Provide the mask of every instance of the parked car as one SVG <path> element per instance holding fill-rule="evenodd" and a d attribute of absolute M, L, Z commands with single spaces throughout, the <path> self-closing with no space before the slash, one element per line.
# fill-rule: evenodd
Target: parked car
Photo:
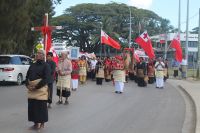
<path fill-rule="evenodd" d="M 32 61 L 30 57 L 23 55 L 0 55 L 0 82 L 4 81 L 7 82 L 14 82 L 18 84 L 19 85 L 21 85 L 24 80 L 25 82 L 26 75 L 30 65 Z"/>

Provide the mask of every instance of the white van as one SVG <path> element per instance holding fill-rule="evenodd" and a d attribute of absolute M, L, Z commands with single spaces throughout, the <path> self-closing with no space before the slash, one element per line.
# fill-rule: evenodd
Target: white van
<path fill-rule="evenodd" d="M 24 80 L 25 82 L 27 72 L 32 61 L 28 56 L 22 55 L 0 55 L 0 82 L 14 82 L 18 84 L 19 85 L 21 85 Z"/>

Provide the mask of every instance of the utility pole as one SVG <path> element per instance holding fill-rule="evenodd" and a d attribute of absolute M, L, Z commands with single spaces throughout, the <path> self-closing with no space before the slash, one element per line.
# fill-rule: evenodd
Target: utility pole
<path fill-rule="evenodd" d="M 131 46 L 131 33 L 132 29 L 131 24 L 132 26 L 131 15 L 131 11 L 130 7 L 128 7 L 129 9 L 130 22 L 129 29 L 129 49 Z"/>
<path fill-rule="evenodd" d="M 178 34 L 180 38 L 181 25 L 180 20 L 181 22 L 181 0 L 179 0 L 179 5 L 178 18 Z"/>
<path fill-rule="evenodd" d="M 100 52 L 99 50 L 100 59 L 102 56 L 102 43 L 101 45 L 102 41 L 102 37 L 101 36 L 100 43 Z M 103 24 L 104 23 L 100 22 L 100 26 L 101 34 L 102 35 Z"/>
<path fill-rule="evenodd" d="M 197 74 L 197 78 L 200 78 L 200 7 L 199 9 L 199 21 L 198 34 L 198 63 Z"/>
<path fill-rule="evenodd" d="M 168 48 L 167 50 L 168 44 L 167 42 L 168 38 L 167 31 L 164 36 L 165 38 L 165 50 L 164 59 L 167 59 L 167 54 Z"/>
<path fill-rule="evenodd" d="M 185 58 L 187 62 L 187 66 L 188 64 L 188 41 L 189 29 L 188 31 L 189 23 L 189 0 L 187 0 L 187 12 L 186 25 L 186 39 L 185 52 Z M 187 76 L 187 68 L 186 70 L 186 78 Z"/>

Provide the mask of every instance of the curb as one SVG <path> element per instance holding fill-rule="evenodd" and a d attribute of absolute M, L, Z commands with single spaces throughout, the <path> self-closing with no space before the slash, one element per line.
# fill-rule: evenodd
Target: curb
<path fill-rule="evenodd" d="M 197 122 L 197 110 L 195 102 L 191 95 L 187 92 L 185 88 L 180 85 L 178 85 L 178 87 L 182 94 L 185 101 L 186 109 L 185 115 L 185 119 L 183 124 L 182 133 L 194 133 L 196 132 Z"/>

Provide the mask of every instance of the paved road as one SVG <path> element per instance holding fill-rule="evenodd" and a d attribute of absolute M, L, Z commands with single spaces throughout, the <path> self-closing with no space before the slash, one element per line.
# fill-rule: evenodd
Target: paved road
<path fill-rule="evenodd" d="M 111 83 L 104 83 L 103 87 L 95 85 L 95 82 L 88 81 L 87 85 L 82 85 L 76 92 L 72 92 L 72 95 L 69 101 L 70 105 L 56 105 L 55 103 L 58 99 L 54 95 L 54 101 L 53 108 L 49 110 L 49 121 L 41 132 L 44 133 L 112 133 L 181 133 L 182 126 L 184 121 L 185 106 L 183 98 L 177 90 L 167 83 L 164 89 L 156 89 L 154 85 L 148 85 L 148 87 L 138 87 L 135 83 L 131 81 L 125 84 L 125 92 L 122 94 L 114 94 L 114 88 Z M 27 128 L 33 124 L 27 121 L 27 107 L 26 88 L 23 86 L 18 86 L 11 85 L 7 86 L 0 86 L 0 133 L 34 133 Z"/>

